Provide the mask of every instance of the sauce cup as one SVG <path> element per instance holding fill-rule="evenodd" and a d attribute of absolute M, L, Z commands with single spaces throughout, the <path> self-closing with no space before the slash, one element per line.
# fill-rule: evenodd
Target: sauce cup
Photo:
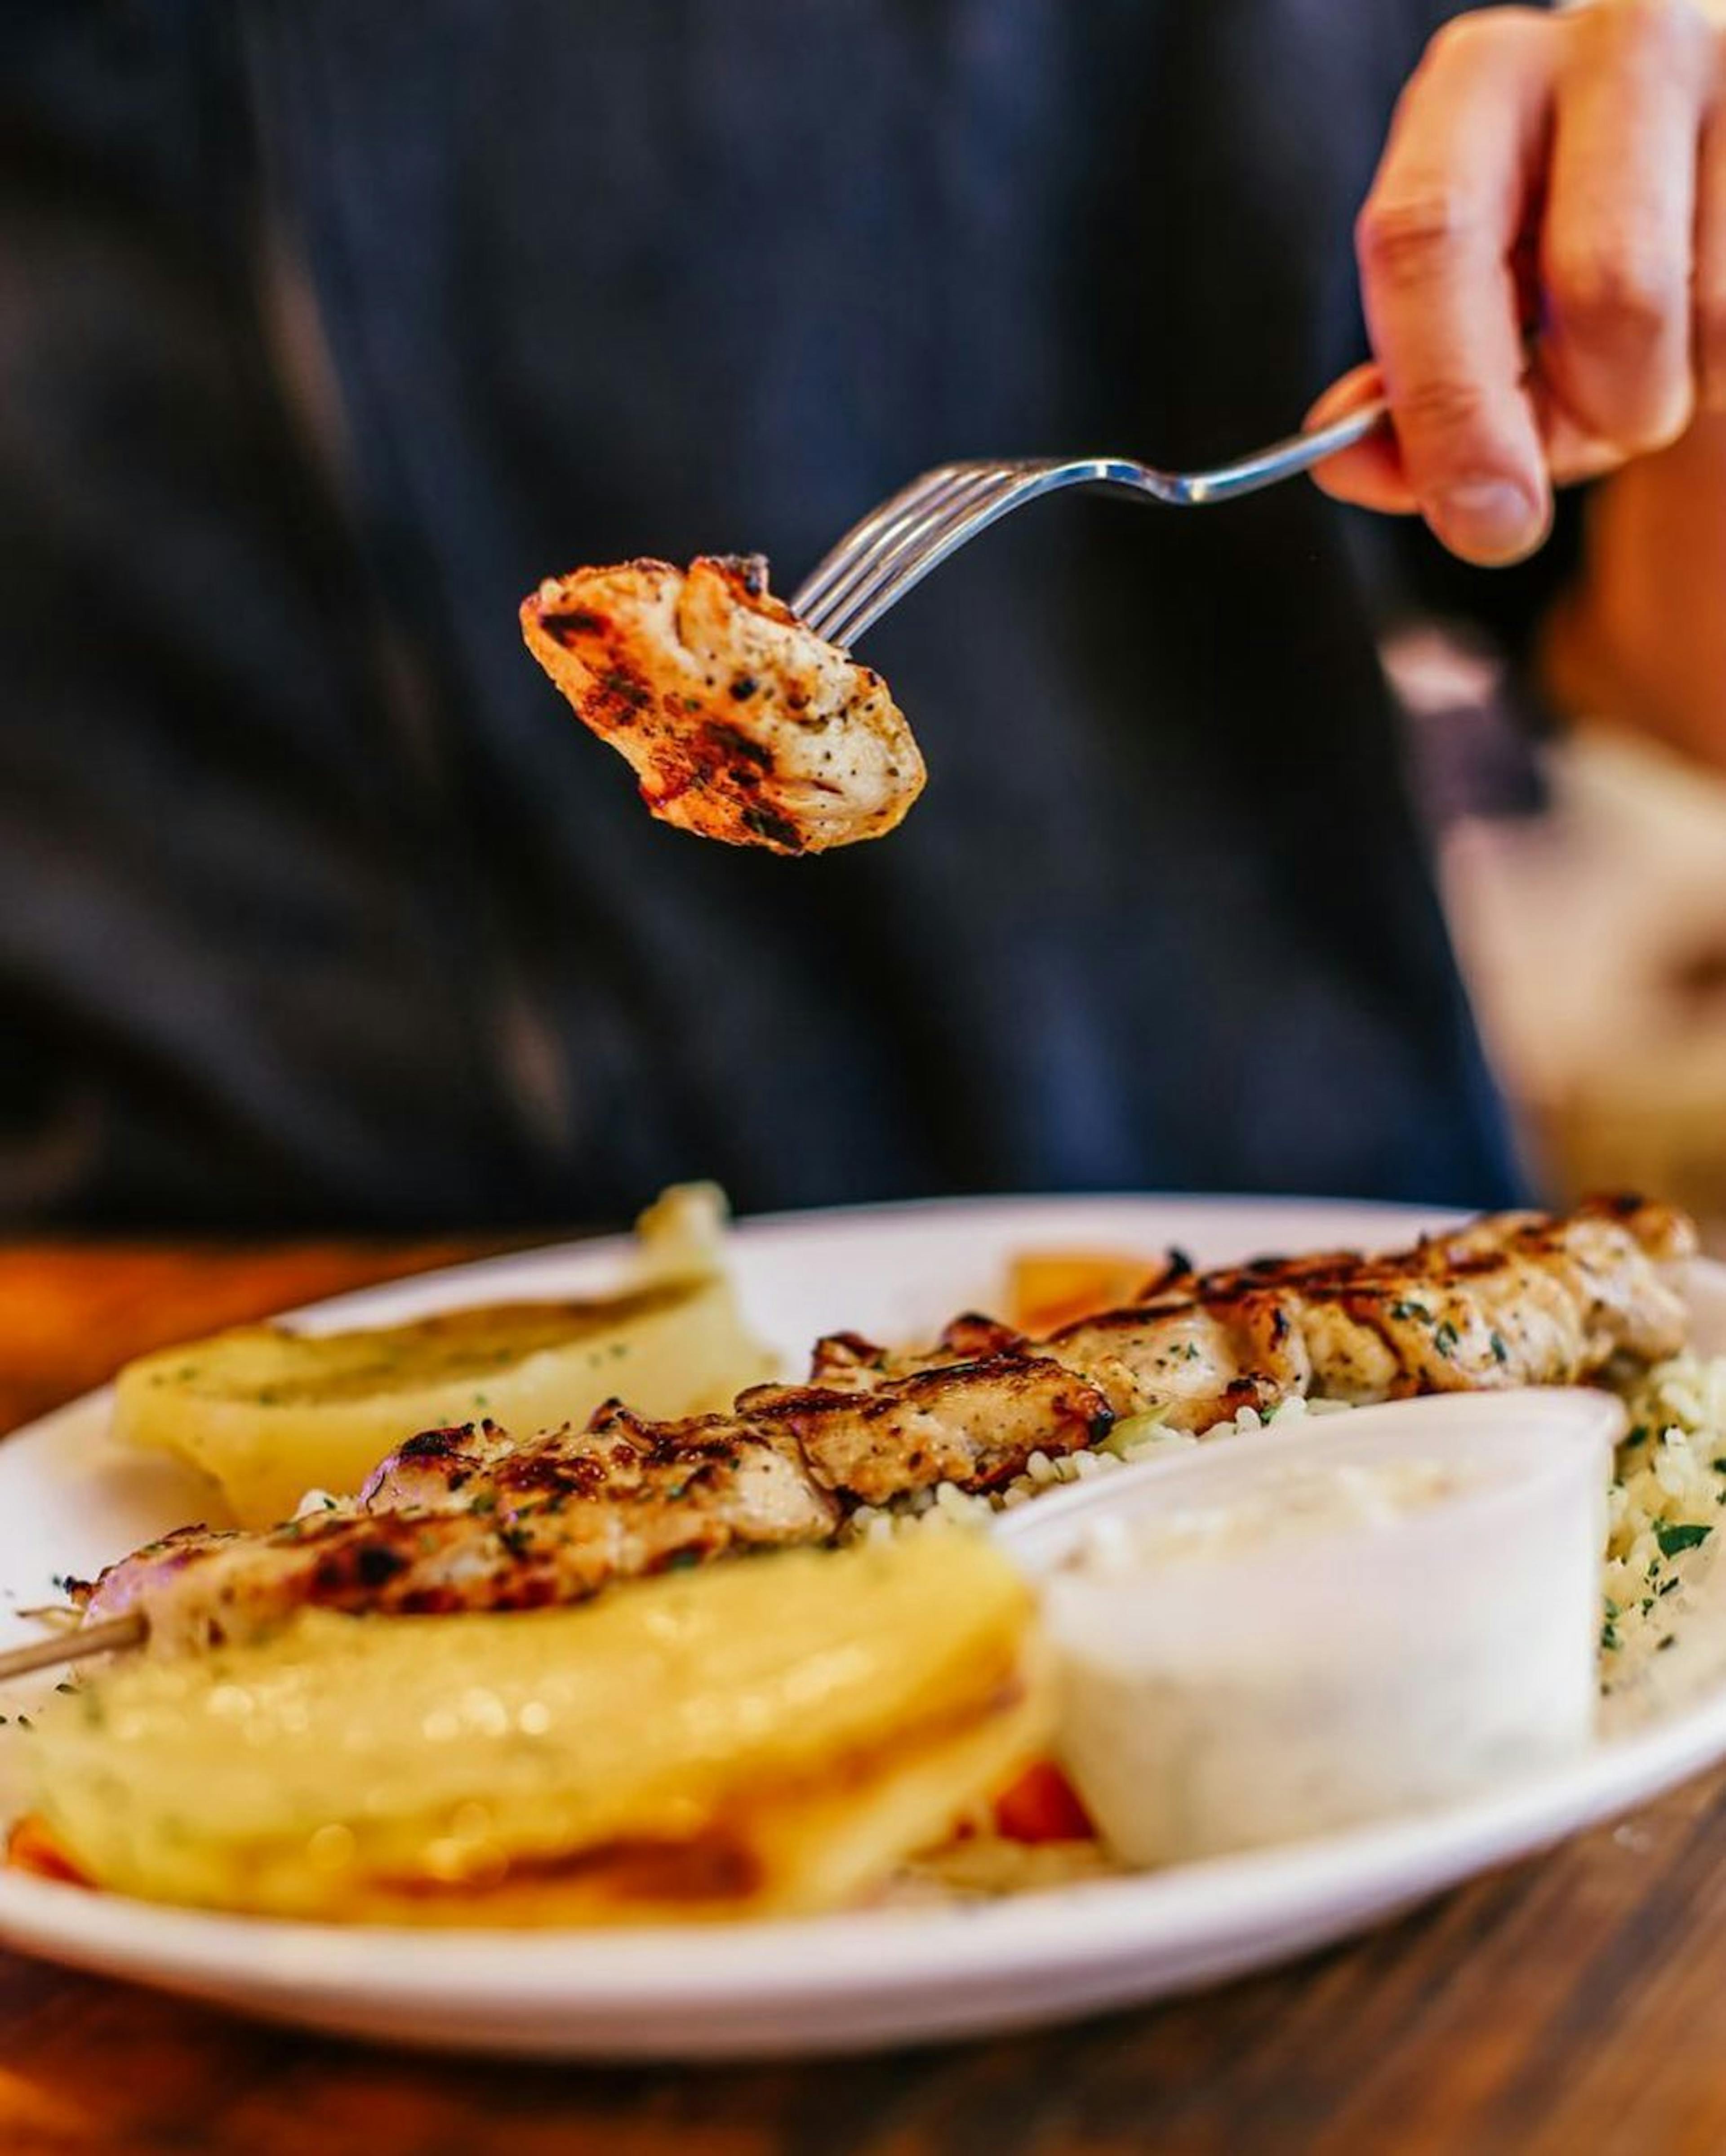
<path fill-rule="evenodd" d="M 1595 1729 L 1606 1486 L 1623 1409 L 1610 1394 L 1574 1389 L 1434 1396 L 1271 1428 L 1085 1483 L 1007 1517 L 996 1532 L 1038 1585 L 1064 1681 L 1061 1761 L 1106 1840 L 1130 1865 L 1154 1866 L 1316 1835 L 1451 1802 L 1577 1753 Z"/>

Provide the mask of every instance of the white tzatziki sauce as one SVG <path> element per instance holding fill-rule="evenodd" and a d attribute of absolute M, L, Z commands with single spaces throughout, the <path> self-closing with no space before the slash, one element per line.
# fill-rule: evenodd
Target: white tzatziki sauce
<path fill-rule="evenodd" d="M 1574 1474 L 1533 1471 L 1508 1442 L 1492 1447 L 1322 1450 L 1256 1459 L 1249 1473 L 1175 1470 L 1119 1506 L 1098 1504 L 1042 1573 L 1045 1616 L 1063 1665 L 1066 1702 L 1060 1749 L 1069 1774 L 1108 1842 L 1129 1863 L 1154 1866 L 1300 1838 L 1456 1799 L 1574 1752 L 1590 1740 L 1596 1707 L 1599 1568 L 1604 1542 L 1604 1461 L 1582 1450 Z"/>
<path fill-rule="evenodd" d="M 1065 1561 L 1062 1569 L 1110 1577 L 1236 1556 L 1254 1546 L 1390 1525 L 1413 1510 L 1451 1498 L 1482 1479 L 1437 1459 L 1411 1458 L 1366 1462 L 1302 1462 L 1271 1469 L 1254 1488 L 1137 1520 L 1105 1514 L 1089 1525 L 1083 1540 Z"/>

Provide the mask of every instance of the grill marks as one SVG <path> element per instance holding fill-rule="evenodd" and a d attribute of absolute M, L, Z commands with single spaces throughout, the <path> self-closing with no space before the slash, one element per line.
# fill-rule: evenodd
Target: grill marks
<path fill-rule="evenodd" d="M 825 1541 L 839 1524 L 840 1507 L 811 1478 L 794 1444 L 782 1432 L 719 1416 L 650 1424 L 613 1402 L 582 1431 L 567 1428 L 514 1444 L 493 1424 L 434 1431 L 408 1440 L 370 1477 L 357 1510 L 323 1512 L 258 1536 L 192 1530 L 134 1554 L 103 1573 L 85 1603 L 91 1620 L 141 1606 L 157 1645 L 184 1648 L 258 1634 L 307 1604 L 338 1610 L 402 1614 L 532 1608 L 577 1602 L 614 1580 L 705 1561 L 732 1550 Z"/>
<path fill-rule="evenodd" d="M 1092 1445 L 1106 1435 L 1115 1417 L 1104 1393 L 1051 1356 L 1009 1348 L 973 1361 L 949 1362 L 912 1372 L 872 1388 L 758 1387 L 739 1396 L 737 1412 L 791 1434 L 820 1486 L 850 1502 L 878 1505 L 945 1481 L 984 1491 L 1021 1473 L 1033 1452 L 1067 1453 Z"/>
<path fill-rule="evenodd" d="M 1335 1252 L 1292 1259 L 1271 1258 L 1197 1276 L 1178 1254 L 1136 1303 L 1066 1325 L 1037 1342 L 973 1315 L 954 1320 L 932 1356 L 898 1357 L 852 1332 L 817 1343 L 811 1382 L 829 1391 L 887 1387 L 953 1357 L 1024 1351 L 1056 1361 L 1096 1389 L 1117 1418 L 1153 1410 L 1169 1428 L 1200 1431 L 1249 1406 L 1261 1411 L 1307 1394 L 1364 1404 L 1425 1392 L 1585 1382 L 1621 1354 L 1648 1363 L 1677 1351 L 1686 1334 L 1685 1305 L 1667 1269 L 1694 1252 L 1694 1224 L 1677 1211 L 1630 1197 L 1590 1199 L 1567 1217 L 1508 1213 L 1387 1256 Z"/>
<path fill-rule="evenodd" d="M 1213 1311 L 1261 1292 L 1285 1298 L 1292 1320 L 1305 1334 L 1316 1393 L 1362 1403 L 1424 1392 L 1580 1382 L 1597 1374 L 1620 1353 L 1648 1363 L 1677 1351 L 1686 1334 L 1685 1304 L 1667 1270 L 1695 1252 L 1695 1226 L 1683 1214 L 1633 1197 L 1591 1199 L 1566 1217 L 1525 1213 L 1488 1216 L 1452 1235 L 1427 1239 L 1413 1250 L 1372 1259 L 1346 1252 L 1257 1263 L 1207 1276 L 1194 1283 L 1195 1296 Z"/>
<path fill-rule="evenodd" d="M 768 589 L 765 562 L 755 557 L 699 557 L 686 572 L 650 558 L 547 581 L 520 610 L 527 644 L 588 726 L 617 748 L 635 771 L 644 799 L 659 819 L 720 841 L 796 855 L 882 834 L 898 822 L 920 793 L 925 774 L 916 743 L 880 676 L 812 634 Z"/>

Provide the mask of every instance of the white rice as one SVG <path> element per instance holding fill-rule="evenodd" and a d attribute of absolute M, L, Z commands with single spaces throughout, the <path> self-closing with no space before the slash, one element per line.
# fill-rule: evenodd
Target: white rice
<path fill-rule="evenodd" d="M 1708 1546 L 1726 1509 L 1726 1357 L 1684 1355 L 1655 1367 L 1625 1393 L 1631 1425 L 1617 1453 L 1610 1496 L 1601 1649 L 1606 1688 L 1645 1659 L 1672 1645 L 1679 1589 L 1713 1552 Z"/>

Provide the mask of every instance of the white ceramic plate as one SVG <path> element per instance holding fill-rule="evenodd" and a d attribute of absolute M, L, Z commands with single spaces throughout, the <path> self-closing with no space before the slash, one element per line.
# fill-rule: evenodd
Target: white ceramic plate
<path fill-rule="evenodd" d="M 823 2051 L 992 2032 L 1154 1998 L 1271 1964 L 1357 1930 L 1436 1891 L 1637 1804 L 1726 1754 L 1726 1681 L 1718 1676 L 1682 1706 L 1605 1743 L 1566 1769 L 1444 1813 L 1291 1848 L 983 1905 L 873 1912 L 773 1925 L 583 1934 L 437 1934 L 298 1925 L 167 1909 L 0 1872 L 0 1936 L 14 1947 L 290 2022 L 430 2046 L 570 2058 L 703 2057 Z M 994 1301 L 1004 1260 L 1027 1245 L 1184 1246 L 1203 1265 L 1271 1250 L 1395 1243 L 1439 1218 L 1391 1208 L 1287 1202 L 1122 1199 L 941 1203 L 746 1223 L 736 1239 L 736 1268 L 752 1318 L 794 1363 L 820 1332 L 845 1325 L 887 1337 L 920 1332 L 958 1309 Z M 0 1445 L 0 1643 L 32 1635 L 18 1609 L 54 1599 L 54 1574 L 90 1570 L 198 1509 L 193 1486 L 170 1466 L 121 1455 L 105 1440 L 106 1397 L 94 1394 Z M 590 1291 L 616 1275 L 618 1246 L 590 1244 L 470 1265 L 321 1305 L 310 1323 L 384 1322 L 475 1299 Z M 1726 1274 L 1710 1267 L 1704 1290 L 1726 1312 Z M 1705 1346 L 1726 1346 L 1726 1328 L 1709 1310 Z"/>

